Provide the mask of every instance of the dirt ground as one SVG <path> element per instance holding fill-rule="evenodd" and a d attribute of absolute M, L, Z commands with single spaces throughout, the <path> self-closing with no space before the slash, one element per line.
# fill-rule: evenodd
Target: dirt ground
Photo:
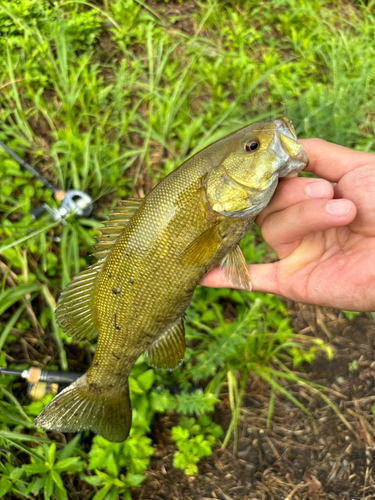
<path fill-rule="evenodd" d="M 267 384 L 250 375 L 240 418 L 237 452 L 233 452 L 233 442 L 225 449 L 215 449 L 212 456 L 200 462 L 198 476 L 186 477 L 183 472 L 172 467 L 172 459 L 175 448 L 167 430 L 173 424 L 169 416 L 160 417 L 154 422 L 153 435 L 156 448 L 147 477 L 141 490 L 133 490 L 133 500 L 203 500 L 207 499 L 234 500 L 366 500 L 375 499 L 375 416 L 371 412 L 371 407 L 375 402 L 375 323 L 371 315 L 362 314 L 350 321 L 339 311 L 311 306 L 288 303 L 293 326 L 305 334 L 313 334 L 331 343 L 334 350 L 334 359 L 329 363 L 324 355 L 312 365 L 303 366 L 312 381 L 329 387 L 327 394 L 340 410 L 347 423 L 341 421 L 327 403 L 301 386 L 286 383 L 285 387 L 314 415 L 314 423 L 305 414 L 278 393 L 271 427 L 266 427 L 269 393 Z M 230 412 L 226 400 L 227 394 L 223 393 L 214 418 L 226 430 L 230 420 Z"/>

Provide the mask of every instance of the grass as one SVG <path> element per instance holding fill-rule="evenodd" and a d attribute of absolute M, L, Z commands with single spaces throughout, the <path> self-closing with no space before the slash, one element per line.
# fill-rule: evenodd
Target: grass
<path fill-rule="evenodd" d="M 92 219 L 68 219 L 66 226 L 52 222 L 48 214 L 33 222 L 28 211 L 44 202 L 54 207 L 51 194 L 0 149 L 0 259 L 0 366 L 24 369 L 31 365 L 83 371 L 92 353 L 92 346 L 74 343 L 59 331 L 52 315 L 57 295 L 73 275 L 94 261 L 90 256 L 97 225 L 121 198 L 144 194 L 159 180 L 197 150 L 251 121 L 289 114 L 300 137 L 318 137 L 357 149 L 374 152 L 375 18 L 373 12 L 374 2 L 332 3 L 321 0 L 253 0 L 222 3 L 218 1 L 177 4 L 180 15 L 166 3 L 115 0 L 102 2 L 27 0 L 0 4 L 0 138 L 59 188 L 84 190 L 97 202 Z M 280 379 L 296 380 L 292 364 L 311 360 L 317 350 L 325 347 L 293 335 L 283 303 L 274 296 L 202 289 L 198 289 L 188 315 L 188 336 L 195 349 L 188 352 L 185 364 L 170 380 L 186 388 L 200 378 L 207 381 L 206 403 L 194 395 L 197 415 L 204 404 L 210 409 L 224 384 L 227 388 L 233 415 L 230 431 L 234 430 L 249 369 L 272 385 L 268 419 L 270 425 L 274 400 L 279 392 L 288 395 L 280 384 Z M 1 377 L 0 405 L 6 418 L 0 416 L 0 438 L 3 448 L 16 455 L 14 460 L 3 450 L 7 479 L 0 483 L 0 497 L 11 492 L 22 499 L 54 490 L 62 499 L 70 487 L 64 475 L 62 485 L 58 475 L 44 487 L 35 473 L 29 487 L 25 476 L 39 468 L 21 468 L 49 455 L 55 460 L 53 445 L 33 435 L 27 420 L 40 410 L 46 401 L 28 405 L 23 386 L 14 379 Z M 146 435 L 153 413 L 167 407 L 184 408 L 184 399 L 172 401 L 155 394 L 146 379 L 151 377 L 147 366 L 139 360 L 132 382 L 139 412 L 134 432 L 143 438 L 142 467 L 136 467 L 129 443 L 129 460 L 123 462 L 120 469 L 107 470 L 84 485 L 108 495 L 124 494 L 142 481 L 137 477 L 147 466 L 150 448 Z M 242 243 L 247 262 L 262 262 L 271 255 L 254 227 Z M 22 339 L 41 355 L 14 355 Z M 236 316 L 224 319 L 222 303 L 230 300 Z M 152 373 L 158 383 L 165 383 L 166 375 Z M 238 350 L 246 345 L 246 355 L 239 360 Z M 96 448 L 105 451 L 106 445 L 99 439 Z M 89 468 L 89 460 L 82 449 L 81 458 Z M 232 348 L 223 356 L 225 342 Z M 123 452 L 114 448 L 114 456 Z M 321 393 L 322 388 L 309 386 Z M 34 439 L 36 449 L 29 446 Z"/>

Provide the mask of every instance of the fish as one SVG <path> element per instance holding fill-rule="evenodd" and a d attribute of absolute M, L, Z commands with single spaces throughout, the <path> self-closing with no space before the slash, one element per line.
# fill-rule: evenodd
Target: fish
<path fill-rule="evenodd" d="M 128 377 L 133 364 L 142 353 L 146 362 L 152 367 L 172 371 L 183 362 L 185 350 L 184 317 L 196 287 L 204 275 L 219 263 L 230 284 L 236 288 L 251 290 L 251 279 L 239 242 L 257 215 L 268 205 L 280 179 L 306 167 L 308 159 L 291 123 L 286 117 L 251 124 L 215 142 L 191 157 L 157 184 L 144 198 L 127 200 L 111 214 L 100 231 L 94 254 L 98 261 L 75 276 L 59 297 L 55 314 L 62 331 L 77 341 L 98 339 L 92 364 L 87 372 L 53 398 L 36 419 L 35 427 L 64 432 L 76 432 L 88 429 L 112 442 L 122 442 L 129 436 L 132 418 L 129 396 Z"/>

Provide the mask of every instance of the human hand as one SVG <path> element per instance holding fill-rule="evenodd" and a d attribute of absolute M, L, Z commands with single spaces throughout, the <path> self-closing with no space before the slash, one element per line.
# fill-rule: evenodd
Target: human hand
<path fill-rule="evenodd" d="M 261 227 L 263 238 L 277 254 L 280 260 L 275 263 L 248 265 L 254 291 L 277 294 L 301 302 L 356 311 L 375 311 L 375 154 L 354 151 L 319 139 L 307 139 L 299 141 L 304 145 L 309 161 L 306 171 L 312 172 L 322 179 L 296 178 L 281 180 L 271 202 L 258 216 L 255 222 Z M 231 287 L 218 267 L 204 277 L 200 284 L 212 287 Z M 337 183 L 334 188 L 331 183 Z"/>

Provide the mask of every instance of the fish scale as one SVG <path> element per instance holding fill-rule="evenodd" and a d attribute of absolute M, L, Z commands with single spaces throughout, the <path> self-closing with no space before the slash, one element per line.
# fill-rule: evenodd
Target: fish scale
<path fill-rule="evenodd" d="M 128 378 L 132 366 L 143 351 L 147 362 L 155 368 L 174 369 L 183 361 L 185 346 L 183 319 L 195 288 L 205 273 L 222 261 L 226 278 L 233 287 L 251 290 L 251 282 L 247 266 L 238 244 L 255 217 L 270 201 L 280 176 L 305 167 L 307 158 L 290 122 L 285 118 L 250 125 L 216 142 L 195 155 L 166 177 L 142 200 L 130 200 L 111 215 L 98 239 L 96 256 L 100 259 L 97 263 L 76 276 L 60 296 L 56 310 L 56 318 L 62 329 L 76 339 L 93 338 L 98 332 L 98 340 L 92 365 L 86 373 L 53 399 L 36 420 L 36 425 L 44 428 L 68 432 L 90 429 L 112 441 L 123 441 L 128 435 L 131 424 Z"/>

